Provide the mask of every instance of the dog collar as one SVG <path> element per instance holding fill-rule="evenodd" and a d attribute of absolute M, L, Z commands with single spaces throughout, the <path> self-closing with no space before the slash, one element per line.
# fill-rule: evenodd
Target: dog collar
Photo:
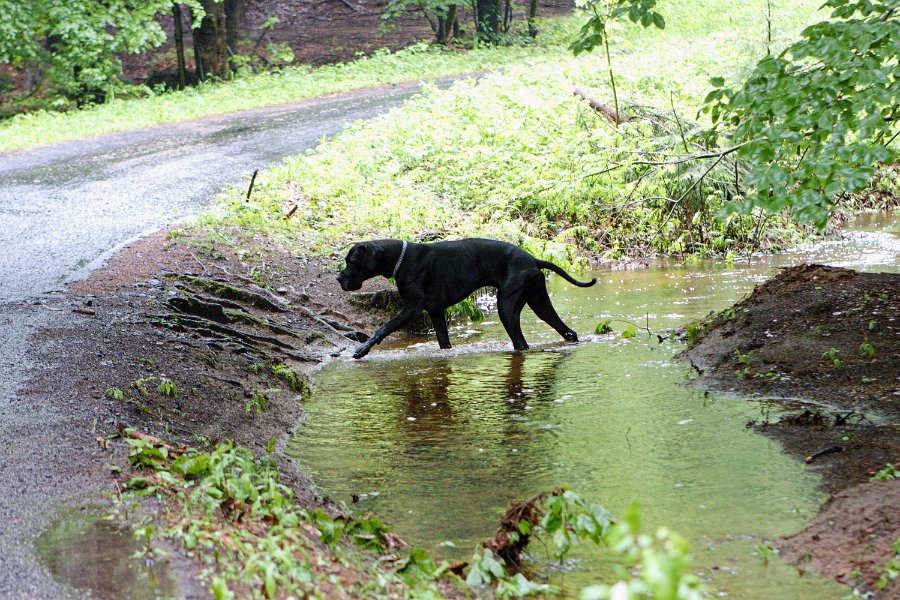
<path fill-rule="evenodd" d="M 407 249 L 408 243 L 404 239 L 402 247 L 401 253 L 395 265 L 392 276 L 393 279 L 396 279 L 396 276 L 403 260 Z"/>

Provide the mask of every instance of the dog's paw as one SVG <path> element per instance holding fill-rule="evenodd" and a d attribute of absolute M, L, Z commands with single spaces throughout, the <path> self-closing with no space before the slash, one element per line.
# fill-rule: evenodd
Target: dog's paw
<path fill-rule="evenodd" d="M 358 360 L 362 358 L 368 354 L 370 348 L 364 345 L 359 347 L 353 355 L 353 358 Z"/>

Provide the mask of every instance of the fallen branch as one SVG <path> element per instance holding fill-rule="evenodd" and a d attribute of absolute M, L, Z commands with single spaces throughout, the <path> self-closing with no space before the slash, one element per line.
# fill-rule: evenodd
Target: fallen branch
<path fill-rule="evenodd" d="M 613 123 L 616 124 L 626 123 L 633 119 L 620 111 L 618 113 L 615 108 L 598 100 L 590 95 L 587 91 L 577 86 L 572 90 L 574 95 L 586 101 L 590 107 Z"/>

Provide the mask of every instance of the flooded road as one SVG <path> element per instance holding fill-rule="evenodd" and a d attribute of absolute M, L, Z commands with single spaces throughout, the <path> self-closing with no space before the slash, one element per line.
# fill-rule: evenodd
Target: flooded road
<path fill-rule="evenodd" d="M 309 416 L 288 449 L 313 478 L 322 494 L 350 503 L 350 494 L 361 496 L 356 512 L 372 511 L 394 525 L 401 537 L 444 558 L 469 559 L 476 544 L 492 535 L 507 504 L 562 485 L 618 515 L 637 499 L 646 527 L 671 526 L 692 541 L 697 567 L 712 586 L 734 598 L 835 598 L 846 591 L 809 573 L 802 577 L 775 558 L 764 563 L 758 552 L 764 541 L 802 529 L 824 500 L 816 476 L 782 453 L 779 444 L 746 428 L 747 422 L 781 410 L 782 404 L 702 392 L 687 385 L 691 369 L 671 359 L 682 344 L 655 337 L 737 301 L 781 266 L 813 261 L 872 270 L 900 271 L 900 237 L 890 214 L 856 223 L 862 230 L 845 241 L 824 243 L 785 255 L 735 263 L 661 264 L 645 270 L 594 273 L 600 284 L 580 290 L 553 276 L 549 285 L 557 310 L 585 342 L 575 346 L 559 344 L 557 334 L 525 310 L 522 328 L 533 350 L 515 354 L 494 315 L 481 325 L 457 325 L 452 352 L 440 352 L 433 340 L 408 340 L 378 347 L 363 361 L 340 360 L 317 375 L 318 390 L 306 406 Z M 550 578 L 572 592 L 609 574 L 611 566 L 594 552 L 582 552 L 577 563 Z M 631 322 L 654 332 L 623 340 L 620 332 Z M 617 333 L 590 335 L 598 323 L 609 320 Z"/>
<path fill-rule="evenodd" d="M 53 582 L 34 558 L 32 543 L 60 501 L 85 496 L 95 491 L 85 481 L 102 481 L 107 475 L 101 462 L 93 457 L 92 430 L 73 427 L 72 407 L 56 406 L 42 399 L 19 396 L 30 368 L 53 369 L 55 365 L 31 363 L 26 357 L 35 349 L 34 334 L 46 326 L 64 328 L 71 314 L 41 305 L 68 282 L 88 275 L 104 258 L 141 234 L 158 229 L 207 205 L 224 186 L 235 183 L 290 154 L 302 152 L 356 120 L 371 118 L 397 105 L 415 93 L 419 86 L 411 84 L 336 95 L 284 106 L 135 131 L 0 155 L 0 458 L 0 597 L 59 598 L 71 595 L 73 590 Z"/>

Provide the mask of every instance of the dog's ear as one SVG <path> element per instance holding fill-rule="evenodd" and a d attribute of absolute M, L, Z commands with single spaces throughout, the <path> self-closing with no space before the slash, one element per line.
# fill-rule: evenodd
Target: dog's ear
<path fill-rule="evenodd" d="M 361 256 L 363 258 L 368 269 L 373 270 L 377 269 L 378 266 L 384 251 L 379 245 L 369 244 L 364 244 L 360 246 Z"/>

